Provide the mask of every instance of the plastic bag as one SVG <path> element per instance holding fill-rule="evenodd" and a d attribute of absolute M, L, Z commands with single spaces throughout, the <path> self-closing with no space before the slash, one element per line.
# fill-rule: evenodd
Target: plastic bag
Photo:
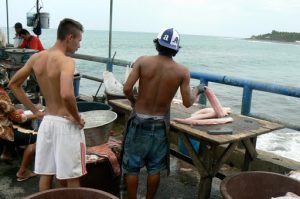
<path fill-rule="evenodd" d="M 123 85 L 117 80 L 112 72 L 104 71 L 103 74 L 104 84 L 106 93 L 115 95 L 124 96 L 123 89 Z"/>

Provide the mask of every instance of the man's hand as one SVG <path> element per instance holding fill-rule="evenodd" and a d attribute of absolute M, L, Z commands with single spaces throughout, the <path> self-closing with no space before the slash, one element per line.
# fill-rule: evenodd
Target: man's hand
<path fill-rule="evenodd" d="M 85 124 L 85 121 L 81 118 L 80 117 L 80 121 L 79 124 L 81 130 L 84 126 Z"/>
<path fill-rule="evenodd" d="M 198 102 L 199 98 L 199 95 L 205 92 L 205 86 L 204 86 L 200 84 L 200 85 L 197 86 L 192 88 L 191 95 L 192 95 L 192 99 L 194 99 L 194 102 Z"/>
<path fill-rule="evenodd" d="M 33 114 L 35 115 L 37 119 L 43 119 L 44 115 L 45 117 L 45 112 L 41 111 L 37 111 Z"/>
<path fill-rule="evenodd" d="M 192 92 L 194 96 L 197 96 L 205 92 L 205 86 L 200 84 L 201 85 L 199 85 L 195 87 L 193 87 Z"/>
<path fill-rule="evenodd" d="M 85 123 L 85 122 L 80 116 L 80 121 L 76 121 L 72 116 L 65 116 L 63 117 L 73 122 L 78 125 L 79 125 L 80 129 L 82 129 L 84 127 Z"/>
<path fill-rule="evenodd" d="M 30 121 L 36 119 L 37 119 L 37 115 L 31 114 L 27 114 L 29 115 L 25 115 L 27 116 L 27 120 Z"/>

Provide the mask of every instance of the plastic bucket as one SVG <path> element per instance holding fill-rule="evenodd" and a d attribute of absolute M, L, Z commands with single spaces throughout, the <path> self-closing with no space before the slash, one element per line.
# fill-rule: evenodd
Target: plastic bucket
<path fill-rule="evenodd" d="M 186 147 L 185 147 L 184 143 L 180 137 L 178 139 L 178 148 L 179 152 L 189 157 L 189 153 Z M 190 141 L 192 145 L 194 150 L 198 153 L 199 151 L 200 142 L 197 140 L 193 138 L 189 137 L 189 141 Z"/>
<path fill-rule="evenodd" d="M 103 191 L 89 188 L 59 188 L 57 189 L 53 189 L 44 191 L 27 196 L 25 199 L 74 199 L 117 199 L 117 197 L 113 195 Z"/>
<path fill-rule="evenodd" d="M 112 110 L 112 107 L 109 105 L 103 103 L 97 102 L 88 102 L 80 101 L 82 102 L 77 102 L 78 111 L 81 112 L 91 111 L 96 110 Z"/>
<path fill-rule="evenodd" d="M 40 13 L 40 18 L 41 28 L 46 29 L 50 28 L 49 27 L 50 22 L 48 21 L 50 21 L 49 16 L 50 18 L 50 14 L 45 12 L 41 12 L 43 13 Z"/>
<path fill-rule="evenodd" d="M 233 176 L 227 177 L 222 181 L 220 187 L 222 195 L 224 199 L 266 199 L 268 198 L 284 196 L 287 192 L 291 192 L 295 194 L 300 195 L 300 182 L 290 177 L 275 173 L 269 172 L 265 172 L 252 171 L 248 172 L 243 172 Z"/>
<path fill-rule="evenodd" d="M 26 14 L 27 20 L 27 26 L 29 27 L 33 27 L 34 26 L 35 14 L 36 13 L 29 12 Z"/>
<path fill-rule="evenodd" d="M 87 174 L 81 177 L 80 179 L 80 183 L 82 187 L 87 187 L 104 191 L 112 194 L 118 196 L 120 193 L 120 183 L 121 175 L 117 176 L 115 174 L 112 169 L 111 163 L 107 158 L 95 161 L 87 162 L 86 166 Z"/>
<path fill-rule="evenodd" d="M 73 85 L 74 89 L 74 93 L 75 97 L 78 97 L 79 95 L 79 90 L 81 75 L 79 74 L 75 74 L 74 76 Z"/>

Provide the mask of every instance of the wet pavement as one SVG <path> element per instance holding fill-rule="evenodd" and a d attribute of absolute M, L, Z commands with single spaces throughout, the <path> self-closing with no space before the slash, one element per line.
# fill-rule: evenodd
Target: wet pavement
<path fill-rule="evenodd" d="M 18 170 L 20 163 L 21 162 L 17 159 L 12 162 L 12 166 L 2 161 L 0 161 L 0 199 L 19 199 L 29 195 L 38 191 L 38 177 L 36 177 L 26 180 L 27 181 L 18 182 L 16 177 L 16 173 Z"/>
<path fill-rule="evenodd" d="M 170 167 L 171 171 L 168 177 L 165 171 L 161 174 L 161 178 L 160 185 L 158 191 L 156 195 L 156 199 L 193 199 L 197 198 L 199 181 L 200 181 L 200 177 L 194 166 L 187 163 L 172 156 L 171 155 L 170 163 Z M 38 192 L 38 177 L 34 177 L 25 181 L 18 182 L 16 176 L 15 176 L 20 164 L 21 159 L 20 155 L 17 155 L 11 165 L 9 165 L 0 160 L 0 199 L 20 199 L 32 194 Z M 138 199 L 144 199 L 146 194 L 146 183 L 147 173 L 145 169 L 142 169 L 140 174 L 138 194 Z M 112 131 L 113 137 L 116 139 L 122 139 L 122 133 L 124 126 L 124 118 L 118 118 L 114 124 Z M 211 195 L 210 199 L 221 199 L 219 188 L 221 180 L 214 178 L 212 188 Z M 33 165 L 30 166 L 33 168 Z"/>
<path fill-rule="evenodd" d="M 162 174 L 161 179 L 160 185 L 156 197 L 158 199 L 193 199 L 197 198 L 199 179 L 199 175 L 194 167 L 174 157 L 171 157 L 171 169 L 170 176 L 166 176 L 166 172 Z M 9 165 L 1 161 L 0 164 L 0 199 L 19 199 L 34 193 L 38 191 L 38 177 L 35 177 L 22 182 L 17 182 L 15 175 L 17 171 L 20 161 L 18 158 L 14 160 L 12 165 Z M 145 199 L 146 189 L 146 171 L 142 169 L 139 182 L 138 198 Z M 221 199 L 219 191 L 220 180 L 214 177 L 211 199 Z"/>
<path fill-rule="evenodd" d="M 195 168 L 189 164 L 182 161 L 176 158 L 171 156 L 171 169 L 170 176 L 167 177 L 166 173 L 162 173 L 160 185 L 155 199 L 193 199 L 197 198 L 199 181 L 200 181 L 200 177 L 198 173 Z M 140 198 L 144 198 L 146 191 L 146 183 L 145 185 L 147 175 L 144 169 L 141 174 L 138 193 Z M 211 195 L 210 199 L 220 199 L 222 198 L 219 191 L 219 188 L 221 180 L 214 177 Z"/>

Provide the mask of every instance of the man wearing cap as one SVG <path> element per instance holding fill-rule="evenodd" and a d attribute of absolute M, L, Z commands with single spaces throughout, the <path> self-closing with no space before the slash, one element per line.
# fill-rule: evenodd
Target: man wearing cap
<path fill-rule="evenodd" d="M 14 27 L 15 29 L 14 45 L 15 48 L 17 48 L 22 44 L 23 40 L 23 39 L 19 34 L 22 29 L 23 28 L 21 23 L 19 22 L 17 22 Z"/>
<path fill-rule="evenodd" d="M 156 192 L 160 181 L 160 173 L 162 170 L 169 169 L 169 145 L 168 134 L 170 119 L 170 110 L 171 102 L 179 87 L 182 97 L 183 105 L 188 108 L 193 104 L 199 92 L 197 89 L 193 90 L 191 96 L 190 85 L 190 74 L 187 68 L 182 65 L 175 62 L 173 58 L 179 50 L 179 44 L 180 38 L 178 32 L 172 28 L 161 31 L 154 41 L 158 55 L 152 56 L 140 56 L 133 65 L 133 68 L 124 86 L 124 92 L 126 96 L 131 102 L 133 109 L 131 116 L 128 121 L 124 137 L 122 159 L 122 168 L 126 183 L 129 198 L 134 199 L 137 197 L 138 179 L 139 172 L 142 167 L 146 166 L 148 174 L 147 183 L 147 192 L 146 199 L 154 198 Z M 133 88 L 139 79 L 138 97 L 134 97 Z"/>

